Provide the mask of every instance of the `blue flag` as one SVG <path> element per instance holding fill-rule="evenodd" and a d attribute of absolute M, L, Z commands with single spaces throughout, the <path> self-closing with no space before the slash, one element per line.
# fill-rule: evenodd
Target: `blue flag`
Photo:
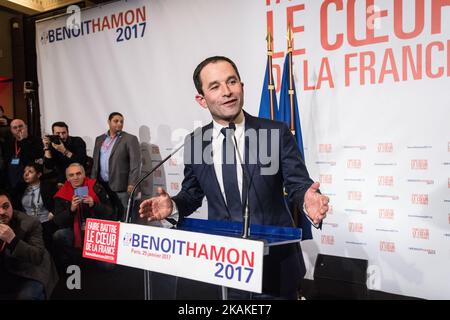
<path fill-rule="evenodd" d="M 285 122 L 291 130 L 291 106 L 289 94 L 290 86 L 290 80 L 289 63 L 290 55 L 286 55 L 283 71 L 282 81 L 280 95 L 280 107 L 277 116 L 276 120 Z M 292 76 L 293 103 L 293 120 L 295 133 L 295 137 L 301 154 L 302 160 L 304 160 L 304 152 L 300 120 L 297 99 L 294 80 Z"/>
<path fill-rule="evenodd" d="M 280 93 L 280 108 L 276 120 L 285 122 L 291 130 L 291 104 L 289 95 L 290 85 L 290 74 L 289 65 L 290 55 L 286 55 L 283 71 L 282 81 Z M 295 137 L 303 162 L 304 160 L 304 152 L 301 127 L 298 106 L 296 93 L 294 80 L 292 76 L 292 81 L 293 105 L 293 121 L 295 133 Z M 295 208 L 294 203 L 289 203 L 289 206 L 293 212 L 293 214 L 298 216 L 298 225 L 302 230 L 302 240 L 313 239 L 311 228 L 311 225 L 302 208 Z"/>
<path fill-rule="evenodd" d="M 269 65 L 270 65 L 270 61 L 271 57 L 269 55 L 267 62 L 264 81 L 261 96 L 260 107 L 258 116 L 261 118 L 271 119 L 275 119 L 278 111 L 278 106 L 277 102 L 275 86 L 273 85 L 274 81 L 273 79 L 272 70 Z M 273 118 L 271 118 L 271 104 L 270 100 L 271 93 L 272 90 L 273 111 Z M 270 80 L 269 76 L 271 77 L 272 81 L 271 81 L 274 89 L 269 91 L 269 80 Z"/>

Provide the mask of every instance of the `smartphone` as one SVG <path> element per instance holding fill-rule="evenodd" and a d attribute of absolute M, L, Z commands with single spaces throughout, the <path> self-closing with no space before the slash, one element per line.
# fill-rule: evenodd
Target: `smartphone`
<path fill-rule="evenodd" d="M 82 198 L 88 195 L 88 187 L 86 186 L 81 187 L 75 188 L 75 195 L 78 197 Z"/>

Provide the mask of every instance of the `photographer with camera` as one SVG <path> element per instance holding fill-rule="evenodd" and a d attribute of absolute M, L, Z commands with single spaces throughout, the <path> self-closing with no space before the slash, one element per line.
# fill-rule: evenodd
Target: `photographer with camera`
<path fill-rule="evenodd" d="M 84 166 L 86 162 L 86 144 L 81 137 L 69 136 L 69 130 L 67 124 L 63 122 L 55 122 L 52 126 L 52 131 L 53 135 L 47 135 L 42 139 L 44 147 L 44 167 L 54 171 L 56 182 L 62 185 L 65 180 L 65 169 L 72 163 L 79 163 Z"/>

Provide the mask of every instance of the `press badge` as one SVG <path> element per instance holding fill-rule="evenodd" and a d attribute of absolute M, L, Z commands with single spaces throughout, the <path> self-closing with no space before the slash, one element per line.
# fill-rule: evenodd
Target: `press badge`
<path fill-rule="evenodd" d="M 11 161 L 11 165 L 19 165 L 20 161 L 20 158 L 13 158 Z"/>

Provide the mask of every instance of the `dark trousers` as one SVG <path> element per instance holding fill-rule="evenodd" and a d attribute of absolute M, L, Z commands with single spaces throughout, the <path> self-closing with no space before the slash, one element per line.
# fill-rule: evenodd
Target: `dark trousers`
<path fill-rule="evenodd" d="M 46 300 L 45 291 L 44 287 L 42 283 L 38 281 L 17 276 L 3 270 L 0 276 L 0 295 L 1 299 L 12 300 Z"/>

